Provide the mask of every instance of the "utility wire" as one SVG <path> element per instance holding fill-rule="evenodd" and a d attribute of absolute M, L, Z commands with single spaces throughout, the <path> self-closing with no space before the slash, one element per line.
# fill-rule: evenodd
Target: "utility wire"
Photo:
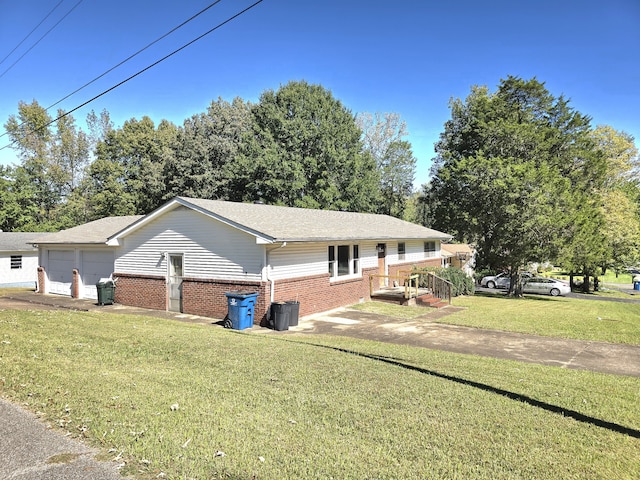
<path fill-rule="evenodd" d="M 39 24 L 34 27 L 30 33 L 26 36 L 0 61 L 0 66 L 9 57 L 30 37 L 42 24 L 65 0 L 60 0 L 60 2 L 41 20 Z"/>
<path fill-rule="evenodd" d="M 49 111 L 52 108 L 85 88 L 135 57 L 156 43 L 165 38 L 177 30 L 193 20 L 208 10 L 222 1 L 223 0 L 216 0 L 208 6 L 203 9 L 166 33 L 150 43 L 136 52 L 101 74 L 83 85 L 51 105 L 45 108 L 45 111 Z M 0 134 L 0 138 L 8 134 L 5 132 Z M 26 122 L 22 122 L 18 127 L 21 127 Z"/>
<path fill-rule="evenodd" d="M 209 30 L 170 53 L 120 82 L 76 107 L 66 112 L 35 130 L 38 131 L 46 128 L 50 125 L 91 103 L 97 99 L 112 91 L 167 59 L 208 35 L 230 22 L 242 15 L 264 1 L 265 0 L 257 0 L 256 2 L 239 12 L 225 20 Z M 13 145 L 16 142 L 14 141 L 0 148 L 0 151 Z"/>
<path fill-rule="evenodd" d="M 39 39 L 10 66 L 0 75 L 0 79 L 10 70 L 25 56 L 47 36 L 52 30 L 56 28 L 58 24 L 62 22 L 83 0 L 79 0 L 70 10 Z"/>

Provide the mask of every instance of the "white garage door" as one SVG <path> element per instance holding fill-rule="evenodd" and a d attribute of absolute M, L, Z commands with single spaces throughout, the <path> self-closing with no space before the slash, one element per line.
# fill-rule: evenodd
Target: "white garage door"
<path fill-rule="evenodd" d="M 48 250 L 48 267 L 49 293 L 65 295 L 71 295 L 71 288 L 74 264 L 74 250 Z"/>
<path fill-rule="evenodd" d="M 114 253 L 112 250 L 108 251 L 99 251 L 85 250 L 81 252 L 82 265 L 81 263 L 81 271 L 83 287 L 80 296 L 89 299 L 97 299 L 97 292 L 96 285 L 101 279 L 110 277 L 114 270 Z"/>

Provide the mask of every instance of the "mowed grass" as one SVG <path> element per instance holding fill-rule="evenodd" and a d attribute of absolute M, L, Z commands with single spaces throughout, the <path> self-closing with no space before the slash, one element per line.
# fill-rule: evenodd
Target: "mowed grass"
<path fill-rule="evenodd" d="M 488 294 L 454 298 L 454 305 L 466 307 L 464 310 L 435 321 L 452 324 L 556 337 L 640 345 L 640 303 L 626 303 L 613 301 L 529 295 L 522 299 L 517 299 L 501 295 Z"/>
<path fill-rule="evenodd" d="M 275 332 L 261 335 L 140 316 L 124 316 L 101 313 L 0 310 L 0 390 L 3 395 L 34 411 L 51 424 L 102 448 L 105 457 L 126 463 L 123 471 L 139 478 L 202 479 L 225 478 L 240 479 L 366 479 L 529 479 L 640 478 L 640 379 L 469 356 L 353 339 Z"/>

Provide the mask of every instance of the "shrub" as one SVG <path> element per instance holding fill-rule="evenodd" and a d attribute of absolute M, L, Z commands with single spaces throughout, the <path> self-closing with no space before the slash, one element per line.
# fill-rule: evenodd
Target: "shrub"
<path fill-rule="evenodd" d="M 460 269 L 453 267 L 447 268 L 434 268 L 414 269 L 412 273 L 422 274 L 420 278 L 420 287 L 425 288 L 427 285 L 427 277 L 426 273 L 432 273 L 441 278 L 448 281 L 452 284 L 452 296 L 467 295 L 473 295 L 475 291 L 475 285 L 473 279 Z"/>

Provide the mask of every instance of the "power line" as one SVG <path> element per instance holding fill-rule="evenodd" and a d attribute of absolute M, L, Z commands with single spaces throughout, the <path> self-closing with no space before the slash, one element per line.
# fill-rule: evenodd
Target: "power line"
<path fill-rule="evenodd" d="M 42 19 L 38 25 L 32 29 L 30 33 L 26 36 L 0 61 L 0 66 L 9 57 L 30 37 L 42 24 L 65 0 L 60 0 L 60 2 Z"/>
<path fill-rule="evenodd" d="M 169 58 L 218 29 L 242 15 L 264 1 L 265 0 L 257 0 L 256 2 L 230 17 L 209 30 L 153 63 L 122 81 L 72 109 L 66 112 L 35 130 L 38 131 L 46 128 L 50 125 L 91 103 L 97 99 L 112 91 Z M 16 142 L 14 141 L 0 148 L 0 151 L 13 145 Z"/>
<path fill-rule="evenodd" d="M 109 69 L 57 101 L 44 109 L 48 111 L 52 108 L 85 88 L 135 57 L 156 43 L 165 38 L 177 30 L 193 20 L 208 10 L 222 1 L 223 0 L 217 0 L 212 3 L 180 24 L 147 45 Z M 8 134 L 5 132 L 0 134 L 0 138 Z M 21 127 L 25 123 L 23 122 L 17 127 Z"/>
<path fill-rule="evenodd" d="M 52 30 L 56 28 L 58 24 L 62 22 L 83 0 L 79 0 L 70 10 L 39 39 L 25 52 L 12 64 L 0 75 L 0 79 L 9 71 L 25 56 L 47 36 Z"/>
<path fill-rule="evenodd" d="M 45 109 L 47 111 L 93 83 L 127 62 L 150 47 L 193 20 L 206 11 L 222 1 L 223 0 L 216 0 L 208 6 L 203 9 L 171 30 L 120 62 L 106 71 L 54 103 Z"/>

